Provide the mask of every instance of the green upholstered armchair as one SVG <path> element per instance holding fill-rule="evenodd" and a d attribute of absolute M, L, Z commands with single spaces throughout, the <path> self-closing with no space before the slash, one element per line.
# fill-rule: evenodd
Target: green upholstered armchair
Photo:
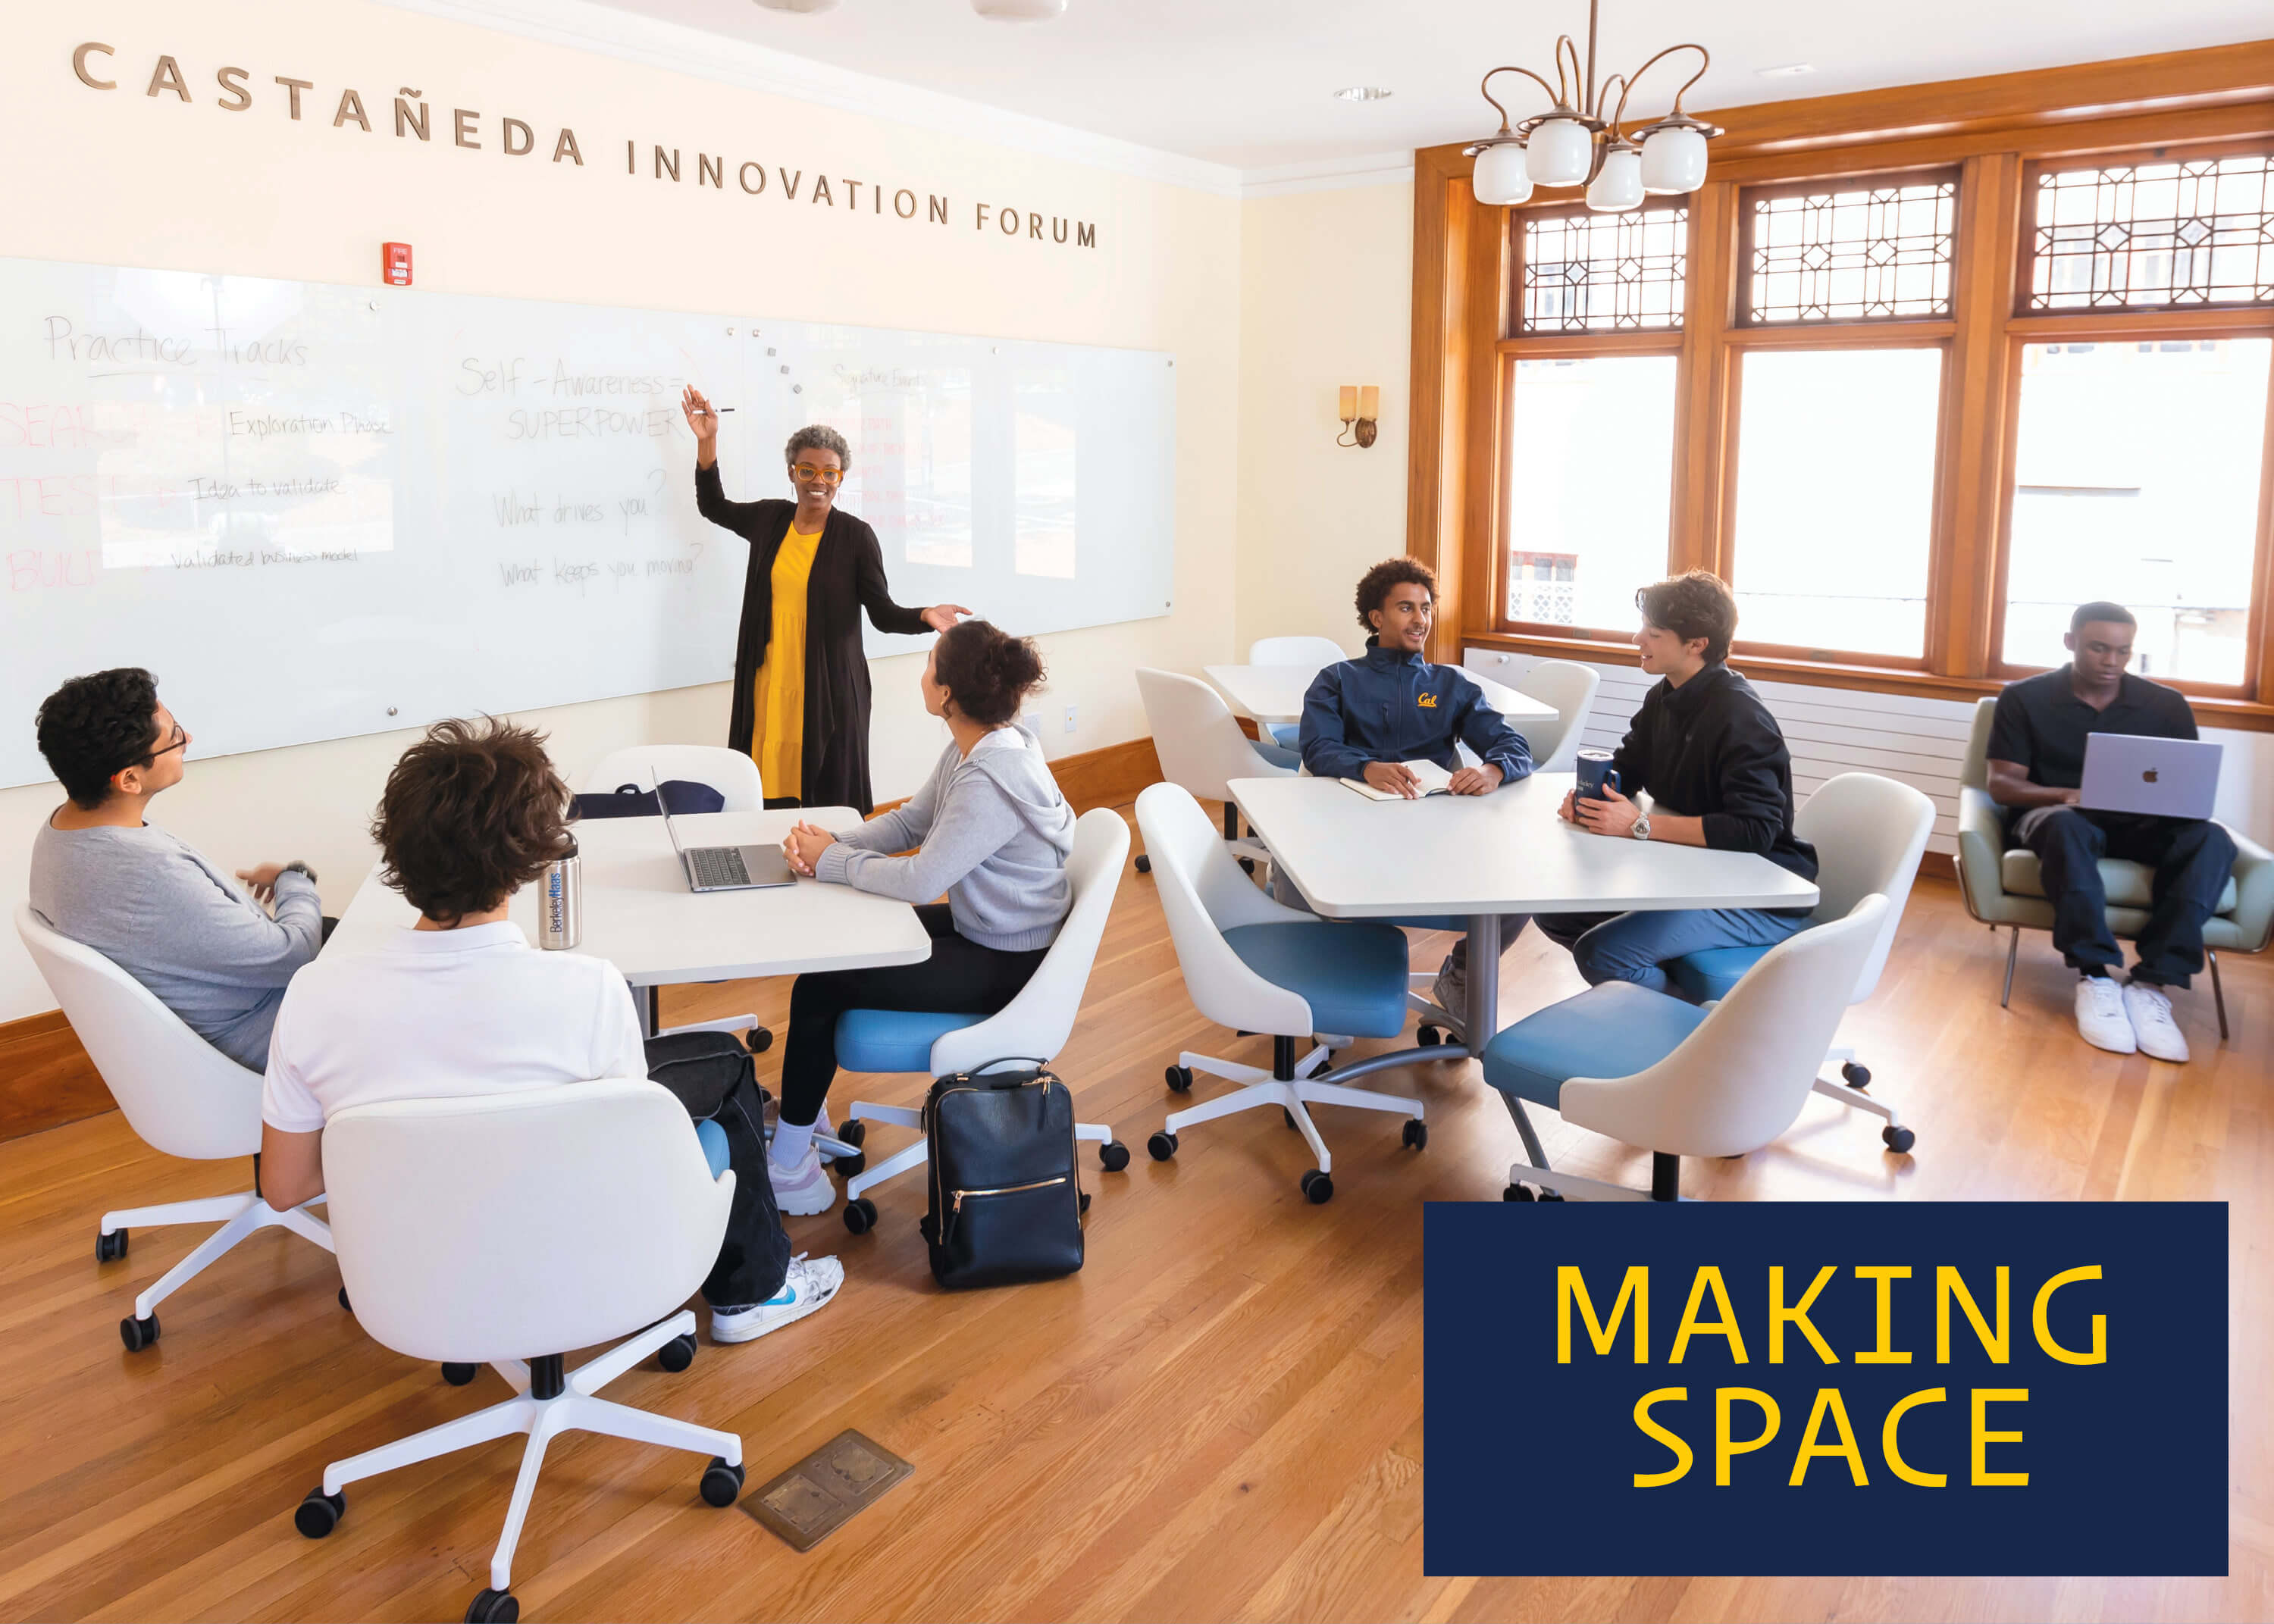
<path fill-rule="evenodd" d="M 2009 1001 L 2021 929 L 2051 930 L 2054 908 L 2044 897 L 2037 856 L 2027 850 L 2007 850 L 1999 809 L 1987 793 L 1986 751 L 1995 699 L 1979 700 L 1962 773 L 1958 815 L 1957 876 L 1968 911 L 1977 921 L 2012 931 L 2000 1006 Z M 2205 944 L 2222 1041 L 2229 1035 L 2217 955 L 2223 950 L 2255 954 L 2265 950 L 2274 934 L 2274 854 L 2231 828 L 2238 855 L 2215 917 L 2205 923 Z M 2107 915 L 2111 929 L 2120 939 L 2135 938 L 2148 919 L 2152 871 L 2139 863 L 2105 859 L 2098 864 L 2109 902 Z"/>

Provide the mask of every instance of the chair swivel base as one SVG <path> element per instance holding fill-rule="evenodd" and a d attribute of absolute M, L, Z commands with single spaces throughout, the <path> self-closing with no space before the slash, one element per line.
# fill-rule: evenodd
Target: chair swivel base
<path fill-rule="evenodd" d="M 131 1229 L 219 1222 L 222 1226 L 134 1300 L 132 1315 L 120 1320 L 120 1337 L 128 1351 L 139 1351 L 159 1340 L 156 1306 L 253 1233 L 269 1228 L 283 1228 L 331 1252 L 333 1244 L 328 1224 L 307 1214 L 305 1205 L 279 1213 L 252 1191 L 236 1194 L 104 1213 L 100 1223 L 96 1252 L 98 1262 L 110 1262 L 127 1255 Z"/>
<path fill-rule="evenodd" d="M 518 1618 L 518 1602 L 509 1595 L 511 1561 L 526 1518 L 547 1446 L 563 1432 L 583 1431 L 710 1455 L 699 1488 L 705 1502 L 719 1507 L 734 1504 L 744 1483 L 741 1440 L 734 1435 L 596 1397 L 598 1390 L 678 1338 L 694 1336 L 695 1314 L 683 1309 L 568 1373 L 558 1354 L 531 1362 L 495 1361 L 492 1366 L 514 1388 L 515 1396 L 486 1409 L 327 1466 L 320 1485 L 295 1510 L 295 1525 L 305 1538 L 323 1538 L 335 1530 L 345 1511 L 344 1486 L 353 1482 L 520 1432 L 529 1437 L 486 1589 L 477 1595 L 466 1616 L 471 1620 L 505 1624 Z"/>
<path fill-rule="evenodd" d="M 1290 1127 L 1301 1133 L 1317 1162 L 1299 1181 L 1299 1191 L 1314 1205 L 1332 1199 L 1331 1155 L 1309 1112 L 1311 1105 L 1329 1104 L 1406 1115 L 1402 1142 L 1416 1150 L 1427 1147 L 1425 1109 L 1419 1100 L 1307 1079 L 1330 1064 L 1331 1051 L 1323 1044 L 1314 1047 L 1299 1061 L 1293 1058 L 1294 1039 L 1275 1037 L 1275 1065 L 1270 1071 L 1192 1052 L 1181 1053 L 1177 1066 L 1170 1069 L 1172 1091 L 1188 1093 L 1194 1071 L 1242 1085 L 1228 1094 L 1167 1116 L 1163 1129 L 1148 1139 L 1148 1152 L 1156 1161 L 1170 1161 L 1178 1149 L 1178 1132 L 1185 1128 L 1268 1105 L 1279 1105 Z"/>
<path fill-rule="evenodd" d="M 872 1231 L 877 1220 L 877 1210 L 866 1193 L 879 1184 L 929 1162 L 929 1139 L 920 1136 L 916 1140 L 870 1169 L 860 1164 L 843 1169 L 851 1174 L 845 1186 L 844 1223 L 854 1235 Z M 912 1129 L 922 1128 L 920 1109 L 855 1101 L 849 1108 L 848 1121 L 840 1133 L 848 1134 L 870 1121 Z M 1110 1125 L 1076 1123 L 1074 1139 L 1098 1143 L 1100 1166 L 1107 1172 L 1122 1171 L 1131 1161 L 1127 1147 L 1114 1139 Z"/>

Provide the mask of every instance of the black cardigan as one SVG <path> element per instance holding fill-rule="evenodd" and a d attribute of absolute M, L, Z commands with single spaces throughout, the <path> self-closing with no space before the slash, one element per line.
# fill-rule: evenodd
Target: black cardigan
<path fill-rule="evenodd" d="M 804 720 L 800 801 L 807 806 L 851 805 L 865 817 L 874 809 L 868 760 L 871 688 L 858 616 L 863 609 L 878 631 L 914 635 L 927 629 L 920 610 L 899 605 L 888 593 L 878 540 L 872 528 L 855 515 L 832 508 L 808 580 L 803 697 Z M 740 502 L 728 500 L 716 462 L 696 472 L 697 507 L 703 516 L 751 542 L 735 661 L 727 746 L 747 753 L 755 723 L 754 682 L 770 642 L 772 610 L 771 573 L 796 505 L 787 499 Z"/>
<path fill-rule="evenodd" d="M 1719 664 L 1708 665 L 1678 688 L 1662 679 L 1648 691 L 1613 760 L 1624 794 L 1647 790 L 1660 810 L 1700 818 L 1707 847 L 1754 853 L 1807 880 L 1816 878 L 1818 864 L 1813 847 L 1795 836 L 1789 753 L 1775 720 L 1743 677 Z"/>

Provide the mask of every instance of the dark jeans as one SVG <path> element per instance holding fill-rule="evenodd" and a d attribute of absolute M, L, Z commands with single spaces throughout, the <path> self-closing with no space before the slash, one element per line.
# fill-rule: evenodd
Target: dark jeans
<path fill-rule="evenodd" d="M 2104 857 L 2135 861 L 2153 869 L 2150 921 L 2138 935 L 2134 980 L 2184 989 L 2203 966 L 2203 925 L 2216 909 L 2237 852 L 2231 836 L 2214 822 L 2063 808 L 2032 820 L 2023 844 L 2038 857 L 2044 891 L 2054 906 L 2053 943 L 2070 966 L 2089 974 L 2121 968 L 2122 953 L 2106 921 L 2106 896 L 2097 862 Z"/>
<path fill-rule="evenodd" d="M 686 1079 L 686 1067 L 674 1067 L 659 1079 L 686 1105 L 692 1118 L 713 1120 L 727 1136 L 729 1165 L 735 1176 L 727 1230 L 712 1270 L 701 1287 L 704 1300 L 714 1307 L 742 1307 L 768 1301 L 782 1289 L 791 1253 L 768 1174 L 756 1083 L 743 1081 L 720 1100 L 718 1087 L 707 1079 Z M 651 1070 L 663 1059 L 682 1051 L 669 1047 L 681 1039 L 648 1039 L 647 1056 Z"/>
<path fill-rule="evenodd" d="M 947 904 L 929 904 L 915 909 L 932 943 L 930 959 L 911 964 L 802 974 L 794 982 L 781 1080 L 781 1121 L 802 1127 L 816 1122 L 836 1074 L 835 1040 L 838 1017 L 853 1009 L 994 1014 L 1013 1002 L 1046 956 L 1047 949 L 1014 951 L 987 947 L 957 935 Z"/>
<path fill-rule="evenodd" d="M 1807 925 L 1808 915 L 1761 909 L 1693 909 L 1536 915 L 1532 921 L 1544 935 L 1572 953 L 1578 970 L 1592 987 L 1613 981 L 1630 981 L 1662 993 L 1675 992 L 1664 965 L 1694 952 L 1725 947 L 1774 945 Z"/>

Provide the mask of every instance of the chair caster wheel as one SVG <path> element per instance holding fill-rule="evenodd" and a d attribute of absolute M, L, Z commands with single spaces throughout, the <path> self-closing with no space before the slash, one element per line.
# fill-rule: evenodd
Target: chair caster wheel
<path fill-rule="evenodd" d="M 838 1158 L 831 1164 L 840 1176 L 847 1179 L 859 1176 L 865 1169 L 867 1164 L 864 1154 L 857 1153 L 849 1156 Z"/>
<path fill-rule="evenodd" d="M 1148 1142 L 1148 1154 L 1156 1162 L 1166 1162 L 1177 1154 L 1178 1139 L 1174 1133 L 1160 1130 L 1151 1135 Z"/>
<path fill-rule="evenodd" d="M 129 1249 L 129 1231 L 124 1228 L 109 1233 L 97 1235 L 96 1257 L 99 1263 L 116 1261 L 126 1256 Z"/>
<path fill-rule="evenodd" d="M 1193 1086 L 1193 1076 L 1190 1069 L 1180 1065 L 1171 1065 L 1165 1069 L 1165 1081 L 1171 1092 L 1179 1094 L 1190 1094 Z"/>
<path fill-rule="evenodd" d="M 131 1353 L 143 1350 L 159 1340 L 161 1329 L 158 1319 L 154 1314 L 139 1320 L 129 1315 L 119 1322 L 120 1335 L 125 1350 Z"/>
<path fill-rule="evenodd" d="M 1871 1079 L 1871 1074 L 1868 1068 L 1852 1061 L 1842 1063 L 1841 1074 L 1844 1081 L 1849 1086 L 1860 1091 L 1867 1088 Z"/>
<path fill-rule="evenodd" d="M 517 1624 L 519 1615 L 518 1600 L 508 1591 L 494 1590 L 486 1588 L 478 1593 L 469 1605 L 465 1617 L 467 1624 Z"/>
<path fill-rule="evenodd" d="M 716 1508 L 732 1506 L 739 1496 L 745 1481 L 745 1469 L 740 1465 L 730 1465 L 721 1457 L 713 1457 L 701 1478 L 700 1492 L 704 1501 Z"/>
<path fill-rule="evenodd" d="M 856 1148 L 862 1147 L 865 1143 L 868 1124 L 865 1120 L 855 1119 L 837 1128 L 833 1135 L 840 1142 Z"/>
<path fill-rule="evenodd" d="M 1440 1028 L 1433 1025 L 1425 1024 L 1417 1028 L 1416 1038 L 1417 1044 L 1423 1047 L 1439 1046 L 1443 1041 L 1443 1034 Z"/>
<path fill-rule="evenodd" d="M 1403 1124 L 1402 1141 L 1404 1145 L 1418 1151 L 1425 1148 L 1427 1141 L 1427 1129 L 1426 1121 L 1416 1118 L 1408 1120 Z"/>
<path fill-rule="evenodd" d="M 689 1367 L 696 1356 L 698 1345 L 693 1335 L 681 1335 L 663 1344 L 656 1352 L 659 1368 L 669 1373 L 681 1372 Z"/>
<path fill-rule="evenodd" d="M 1118 1172 L 1126 1168 L 1132 1159 L 1128 1147 L 1118 1141 L 1109 1141 L 1099 1147 L 1099 1162 L 1104 1171 Z"/>
<path fill-rule="evenodd" d="M 1090 1207 L 1092 1198 L 1092 1192 L 1085 1191 L 1080 1192 L 1078 1201 L 1078 1213 L 1085 1216 Z"/>
<path fill-rule="evenodd" d="M 320 1539 L 330 1535 L 344 1515 L 345 1500 L 343 1492 L 327 1496 L 320 1486 L 310 1492 L 295 1511 L 293 1520 L 298 1533 L 310 1539 Z"/>
<path fill-rule="evenodd" d="M 875 1226 L 878 1215 L 874 1203 L 863 1196 L 847 1202 L 844 1210 L 844 1223 L 848 1231 L 856 1235 L 869 1233 Z"/>
<path fill-rule="evenodd" d="M 472 1363 L 444 1362 L 440 1368 L 445 1382 L 454 1387 L 462 1387 L 471 1384 L 478 1373 L 479 1366 Z"/>
<path fill-rule="evenodd" d="M 774 1036 L 771 1029 L 762 1026 L 753 1027 L 746 1035 L 745 1043 L 749 1052 L 754 1056 L 764 1053 L 772 1046 Z"/>
<path fill-rule="evenodd" d="M 1141 874 L 1148 874 L 1152 871 L 1148 854 L 1139 853 L 1133 861 L 1136 871 Z"/>
<path fill-rule="evenodd" d="M 1255 863 L 1254 859 L 1243 857 L 1238 860 L 1239 866 L 1246 875 L 1253 876 L 1255 871 Z"/>
<path fill-rule="evenodd" d="M 1562 1203 L 1567 1199 L 1562 1192 L 1547 1188 L 1542 1188 L 1539 1194 L 1538 1199 L 1542 1203 L 1554 1202 Z"/>
<path fill-rule="evenodd" d="M 1305 1171 L 1299 1181 L 1299 1189 L 1312 1204 L 1323 1204 L 1331 1199 L 1333 1188 L 1330 1177 L 1321 1169 L 1314 1169 Z"/>
<path fill-rule="evenodd" d="M 339 1304 L 343 1310 L 352 1312 L 351 1301 L 343 1284 L 338 1290 L 336 1295 Z"/>
<path fill-rule="evenodd" d="M 1520 1184 L 1510 1184 L 1502 1191 L 1502 1202 L 1532 1202 L 1535 1199 L 1534 1192 L 1530 1187 Z"/>
<path fill-rule="evenodd" d="M 1883 1140 L 1891 1150 L 1899 1154 L 1908 1154 L 1915 1142 L 1915 1133 L 1910 1128 L 1888 1124 L 1882 1131 Z"/>

